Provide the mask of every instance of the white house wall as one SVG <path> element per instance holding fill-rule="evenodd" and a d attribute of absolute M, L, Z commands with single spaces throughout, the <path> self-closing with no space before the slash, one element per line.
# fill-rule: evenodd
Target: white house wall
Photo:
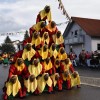
<path fill-rule="evenodd" d="M 92 38 L 91 46 L 92 44 L 91 48 L 92 46 L 91 50 L 93 51 L 97 50 L 97 44 L 100 44 L 100 38 Z"/>
<path fill-rule="evenodd" d="M 83 47 L 86 51 L 91 51 L 91 37 L 85 34 L 87 33 L 82 29 L 81 28 L 78 24 L 74 23 L 70 30 L 69 31 L 68 36 L 64 38 L 67 39 L 68 37 L 72 37 L 72 31 L 75 32 L 75 30 L 79 30 L 78 33 L 84 35 L 84 44 L 77 44 L 79 43 L 72 45 L 72 47 L 73 49 L 78 56 L 81 51 Z M 65 48 L 67 53 L 69 52 L 70 48 L 68 47 L 71 47 L 67 44 L 65 44 Z"/>

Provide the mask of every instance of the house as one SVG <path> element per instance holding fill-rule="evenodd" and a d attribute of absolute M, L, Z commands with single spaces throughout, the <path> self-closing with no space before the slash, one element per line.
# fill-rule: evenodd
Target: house
<path fill-rule="evenodd" d="M 64 41 L 66 52 L 69 53 L 70 49 L 71 47 L 78 56 L 79 54 L 83 48 L 87 51 L 88 51 L 92 52 L 90 51 L 100 50 L 100 20 L 94 19 L 83 18 L 77 17 L 72 17 L 71 20 L 72 18 L 72 22 L 68 23 L 68 24 L 63 35 L 65 41 Z"/>

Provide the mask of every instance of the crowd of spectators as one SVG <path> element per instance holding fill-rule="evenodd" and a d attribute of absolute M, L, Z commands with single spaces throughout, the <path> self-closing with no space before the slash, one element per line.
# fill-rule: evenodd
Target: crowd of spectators
<path fill-rule="evenodd" d="M 75 66 L 81 66 L 94 67 L 99 67 L 100 65 L 100 52 L 96 50 L 96 51 L 89 52 L 89 51 L 82 50 L 79 55 L 76 55 L 75 52 L 69 52 L 69 57 L 74 65 Z M 78 61 L 76 59 L 77 57 Z"/>

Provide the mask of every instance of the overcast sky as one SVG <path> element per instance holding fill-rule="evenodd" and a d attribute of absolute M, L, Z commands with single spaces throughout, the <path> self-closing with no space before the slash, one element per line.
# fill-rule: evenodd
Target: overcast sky
<path fill-rule="evenodd" d="M 45 7 L 45 5 L 50 5 L 51 7 L 53 19 L 56 23 L 66 22 L 67 21 L 66 17 L 62 14 L 62 11 L 58 9 L 58 4 L 59 6 L 58 0 L 0 0 L 0 33 L 7 32 L 15 32 L 28 29 L 36 22 L 36 17 L 39 11 Z M 64 5 L 66 10 L 70 17 L 73 16 L 78 17 L 91 18 L 96 19 L 100 19 L 100 0 L 62 0 L 62 1 Z M 62 25 L 57 28 L 62 31 L 63 34 L 64 29 L 65 31 L 66 24 Z"/>

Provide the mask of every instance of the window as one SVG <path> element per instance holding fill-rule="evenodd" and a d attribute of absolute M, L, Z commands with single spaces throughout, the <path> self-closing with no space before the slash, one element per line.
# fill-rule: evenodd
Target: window
<path fill-rule="evenodd" d="M 78 34 L 78 30 L 75 30 L 75 36 L 76 38 Z"/>
<path fill-rule="evenodd" d="M 100 44 L 97 44 L 97 50 L 100 50 Z"/>

